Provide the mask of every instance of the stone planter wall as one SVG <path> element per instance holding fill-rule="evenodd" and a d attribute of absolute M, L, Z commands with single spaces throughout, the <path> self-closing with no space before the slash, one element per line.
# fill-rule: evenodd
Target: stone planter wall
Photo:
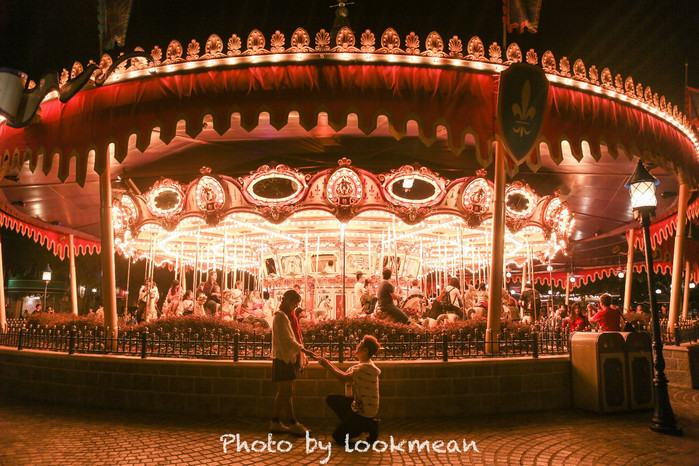
<path fill-rule="evenodd" d="M 271 362 L 186 360 L 150 358 L 143 360 L 131 357 L 56 353 L 2 348 L 0 352 L 0 392 L 2 396 L 85 406 L 150 411 L 204 413 L 263 418 L 270 416 L 275 387 L 271 379 Z M 381 404 L 379 418 L 462 416 L 557 409 L 571 407 L 570 361 L 568 355 L 537 358 L 480 359 L 443 362 L 434 361 L 378 362 L 377 366 L 381 369 L 380 386 Z M 295 384 L 295 405 L 299 418 L 332 417 L 332 412 L 323 404 L 324 397 L 331 393 L 343 393 L 343 387 L 322 368 L 313 362 Z"/>

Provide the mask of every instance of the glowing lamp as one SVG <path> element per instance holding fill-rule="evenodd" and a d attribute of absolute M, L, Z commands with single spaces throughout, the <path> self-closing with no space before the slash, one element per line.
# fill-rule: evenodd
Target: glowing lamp
<path fill-rule="evenodd" d="M 662 292 L 662 290 L 658 288 L 655 290 L 656 295 L 657 294 L 661 294 Z"/>
<path fill-rule="evenodd" d="M 655 187 L 660 183 L 657 179 L 653 177 L 640 160 L 639 160 L 635 171 L 625 185 L 629 190 L 631 201 L 631 206 L 634 211 L 649 209 L 654 209 L 657 205 L 657 199 L 655 193 Z"/>
<path fill-rule="evenodd" d="M 618 278 L 624 278 L 625 275 L 623 271 L 619 271 L 617 274 Z"/>
<path fill-rule="evenodd" d="M 696 287 L 696 283 L 692 282 L 690 282 L 689 287 L 690 289 L 694 289 Z"/>
<path fill-rule="evenodd" d="M 550 265 L 547 266 L 547 271 L 551 272 L 553 269 L 554 268 Z"/>
<path fill-rule="evenodd" d="M 47 267 L 42 273 L 42 280 L 46 282 L 50 282 L 52 277 L 52 270 L 48 264 L 47 263 Z"/>
<path fill-rule="evenodd" d="M 414 184 L 414 178 L 412 177 L 407 177 L 402 179 L 402 188 L 407 191 L 408 190 L 412 188 Z"/>
<path fill-rule="evenodd" d="M 576 279 L 574 276 L 571 276 L 569 280 L 570 280 L 571 283 L 575 283 Z"/>

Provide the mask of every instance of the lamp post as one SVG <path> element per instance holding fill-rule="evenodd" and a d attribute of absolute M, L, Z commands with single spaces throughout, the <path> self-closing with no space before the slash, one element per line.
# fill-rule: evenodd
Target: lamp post
<path fill-rule="evenodd" d="M 664 372 L 665 366 L 659 320 L 659 314 L 655 304 L 655 292 L 652 273 L 653 269 L 653 261 L 651 248 L 650 227 L 651 215 L 654 215 L 657 202 L 655 194 L 655 186 L 660 183 L 648 171 L 639 159 L 635 172 L 625 185 L 629 190 L 631 199 L 631 205 L 636 218 L 640 220 L 644 236 L 644 247 L 652 324 L 653 354 L 655 405 L 650 429 L 656 432 L 681 436 L 682 432 L 677 426 L 670 402 L 667 388 L 668 382 Z"/>
<path fill-rule="evenodd" d="M 42 273 L 42 280 L 45 281 L 45 289 L 43 299 L 43 304 L 42 308 L 45 313 L 47 309 L 46 304 L 47 288 L 52 276 L 52 271 L 49 265 L 47 263 L 47 267 Z"/>

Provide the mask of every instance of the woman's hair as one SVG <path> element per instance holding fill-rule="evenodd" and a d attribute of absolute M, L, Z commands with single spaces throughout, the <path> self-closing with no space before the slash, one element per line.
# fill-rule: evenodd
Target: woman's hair
<path fill-rule="evenodd" d="M 192 299 L 193 294 L 192 290 L 187 290 L 184 295 L 183 298 L 183 299 L 187 299 L 189 296 L 189 299 Z"/>
<path fill-rule="evenodd" d="M 170 290 L 174 290 L 176 287 L 180 285 L 180 281 L 175 279 L 175 280 L 172 281 L 171 285 Z"/>
<path fill-rule="evenodd" d="M 478 287 L 479 291 L 485 291 L 486 289 L 486 284 L 483 282 L 481 282 Z"/>
<path fill-rule="evenodd" d="M 460 283 L 457 277 L 452 277 L 449 282 L 449 285 L 455 288 L 460 289 Z"/>

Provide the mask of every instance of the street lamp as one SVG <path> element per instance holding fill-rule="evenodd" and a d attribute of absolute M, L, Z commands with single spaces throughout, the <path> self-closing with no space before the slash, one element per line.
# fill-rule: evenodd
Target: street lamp
<path fill-rule="evenodd" d="M 655 305 L 654 286 L 652 273 L 653 269 L 653 261 L 651 248 L 650 227 L 651 216 L 655 214 L 655 208 L 657 204 L 654 187 L 660 182 L 651 175 L 639 159 L 635 172 L 624 186 L 629 189 L 631 200 L 631 206 L 637 219 L 640 217 L 640 222 L 643 229 L 644 239 L 644 248 L 652 324 L 654 380 L 655 403 L 653 416 L 650 429 L 657 432 L 681 436 L 682 432 L 677 426 L 670 402 L 667 388 L 668 382 L 664 372 L 665 364 L 660 329 L 658 310 Z"/>
<path fill-rule="evenodd" d="M 47 263 L 47 267 L 42 273 L 42 280 L 45 281 L 45 289 L 43 299 L 43 305 L 42 307 L 44 312 L 46 312 L 46 302 L 47 288 L 52 276 L 52 271 L 49 265 Z"/>

